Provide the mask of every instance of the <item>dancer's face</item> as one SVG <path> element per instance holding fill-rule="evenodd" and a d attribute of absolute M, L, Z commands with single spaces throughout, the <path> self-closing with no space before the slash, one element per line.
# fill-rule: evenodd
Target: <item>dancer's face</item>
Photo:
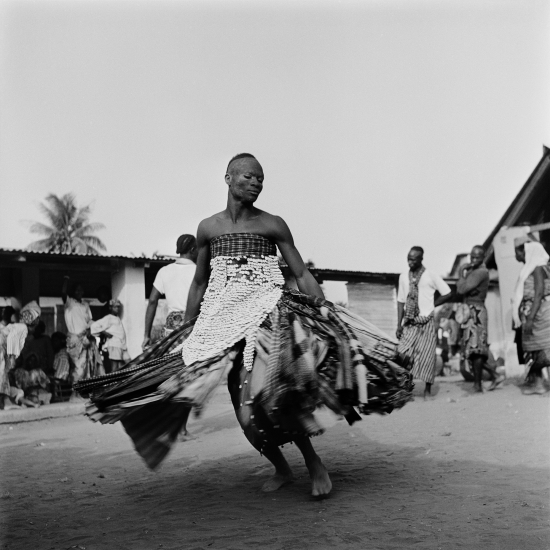
<path fill-rule="evenodd" d="M 257 160 L 250 158 L 244 158 L 233 162 L 230 167 L 228 174 L 226 174 L 225 179 L 230 191 L 234 198 L 243 202 L 254 203 L 257 199 L 263 188 L 264 175 L 262 167 Z"/>

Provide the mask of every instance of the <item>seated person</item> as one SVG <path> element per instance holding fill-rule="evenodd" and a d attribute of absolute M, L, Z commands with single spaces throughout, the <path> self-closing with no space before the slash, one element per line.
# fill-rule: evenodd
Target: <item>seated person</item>
<path fill-rule="evenodd" d="M 70 357 L 66 349 L 66 344 L 67 338 L 65 334 L 61 332 L 54 332 L 51 337 L 52 346 L 54 351 L 53 377 L 50 376 L 52 396 L 52 401 L 60 402 L 68 400 L 70 397 L 72 386 L 70 381 L 70 377 L 73 367 Z"/>
<path fill-rule="evenodd" d="M 70 358 L 66 349 L 67 338 L 65 334 L 61 332 L 54 332 L 51 337 L 51 340 L 54 353 L 53 368 L 53 374 L 54 378 L 68 382 L 71 370 L 71 363 Z"/>
<path fill-rule="evenodd" d="M 21 403 L 31 407 L 37 407 L 43 404 L 49 404 L 51 399 L 51 393 L 49 392 L 50 382 L 49 378 L 40 367 L 39 362 L 39 356 L 35 353 L 29 353 L 26 357 L 22 366 L 18 366 L 10 372 L 10 383 L 24 392 L 24 396 L 21 400 Z"/>
<path fill-rule="evenodd" d="M 28 333 L 22 351 L 16 361 L 16 367 L 22 365 L 26 360 L 27 356 L 33 353 L 37 355 L 39 363 L 39 368 L 48 376 L 53 376 L 54 372 L 53 367 L 54 357 L 54 353 L 50 337 L 45 334 L 46 329 L 45 324 L 42 320 L 38 320 L 37 324 L 33 327 L 28 327 Z"/>

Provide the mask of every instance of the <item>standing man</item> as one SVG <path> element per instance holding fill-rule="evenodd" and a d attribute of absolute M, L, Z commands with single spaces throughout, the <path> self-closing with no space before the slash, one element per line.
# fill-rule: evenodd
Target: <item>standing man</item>
<path fill-rule="evenodd" d="M 398 312 L 398 322 L 396 336 L 400 340 L 398 348 L 399 354 L 408 357 L 411 365 L 413 377 L 425 381 L 424 399 L 431 395 L 431 389 L 435 376 L 436 350 L 436 330 L 434 320 L 434 308 L 447 301 L 451 295 L 451 289 L 440 276 L 426 269 L 423 265 L 423 249 L 418 246 L 413 246 L 408 254 L 407 259 L 410 270 L 400 275 L 397 300 Z M 434 295 L 437 290 L 441 296 L 434 302 Z"/>
<path fill-rule="evenodd" d="M 195 275 L 197 252 L 197 244 L 194 235 L 185 234 L 178 237 L 176 251 L 180 257 L 173 263 L 160 269 L 154 281 L 145 316 L 145 332 L 142 350 L 151 345 L 151 332 L 158 302 L 162 295 L 165 295 L 168 305 L 169 311 L 163 331 L 163 338 L 183 324 L 189 289 Z"/>
<path fill-rule="evenodd" d="M 69 285 L 70 277 L 65 275 L 62 289 L 62 297 L 64 304 L 64 317 L 68 332 L 67 339 L 67 351 L 75 367 L 71 375 L 71 382 L 73 383 L 96 376 L 105 374 L 100 355 L 98 351 L 95 339 L 90 333 L 90 326 L 92 322 L 92 314 L 88 303 L 84 299 L 84 290 L 81 284 L 77 282 L 72 283 L 72 291 L 69 293 Z M 77 398 L 75 393 L 72 398 Z"/>

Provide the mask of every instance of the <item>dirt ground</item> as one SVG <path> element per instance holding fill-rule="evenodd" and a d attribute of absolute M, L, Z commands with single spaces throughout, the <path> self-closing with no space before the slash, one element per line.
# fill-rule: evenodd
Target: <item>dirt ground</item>
<path fill-rule="evenodd" d="M 283 448 L 296 472 L 296 482 L 273 493 L 261 493 L 260 486 L 272 471 L 268 462 L 250 447 L 236 423 L 225 388 L 221 388 L 202 418 L 191 420 L 190 429 L 196 439 L 180 443 L 156 473 L 147 470 L 120 426 L 100 426 L 80 416 L 0 426 L 0 537 L 2 549 L 78 549 L 95 550 L 242 549 L 291 550 L 340 548 L 347 549 L 433 549 L 534 550 L 550 548 L 550 493 L 549 396 L 523 396 L 513 382 L 492 393 L 473 395 L 470 383 L 442 379 L 437 382 L 435 399 L 425 403 L 420 398 L 388 416 L 369 417 L 351 427 L 339 420 L 313 442 L 331 474 L 334 486 L 330 499 L 316 500 L 309 496 L 309 476 L 294 445 Z"/>

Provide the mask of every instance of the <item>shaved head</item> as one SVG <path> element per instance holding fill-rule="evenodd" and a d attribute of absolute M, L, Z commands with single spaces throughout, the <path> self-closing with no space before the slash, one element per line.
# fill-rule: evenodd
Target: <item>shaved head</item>
<path fill-rule="evenodd" d="M 239 154 L 234 156 L 229 162 L 226 171 L 226 173 L 230 173 L 231 168 L 234 163 L 242 159 L 246 159 L 248 158 L 253 159 L 257 161 L 256 157 L 254 155 L 247 153 L 241 153 Z"/>

